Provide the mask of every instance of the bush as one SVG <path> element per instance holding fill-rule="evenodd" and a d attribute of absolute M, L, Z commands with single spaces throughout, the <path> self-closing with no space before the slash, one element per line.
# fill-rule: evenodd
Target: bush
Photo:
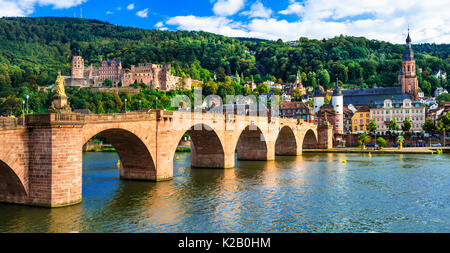
<path fill-rule="evenodd" d="M 380 137 L 376 139 L 376 141 L 379 147 L 385 147 L 386 145 L 386 140 L 384 138 Z"/>

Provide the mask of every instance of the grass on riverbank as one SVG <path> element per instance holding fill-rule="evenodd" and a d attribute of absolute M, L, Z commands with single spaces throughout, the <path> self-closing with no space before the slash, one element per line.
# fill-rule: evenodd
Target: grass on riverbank
<path fill-rule="evenodd" d="M 191 152 L 191 151 L 190 147 L 177 147 L 176 152 Z"/>
<path fill-rule="evenodd" d="M 116 152 L 116 149 L 114 148 L 101 148 L 103 149 L 97 148 L 93 148 L 85 151 L 86 152 Z"/>

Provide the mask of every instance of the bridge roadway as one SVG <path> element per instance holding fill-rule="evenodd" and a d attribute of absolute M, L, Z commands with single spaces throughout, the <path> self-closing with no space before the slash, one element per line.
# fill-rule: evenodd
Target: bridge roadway
<path fill-rule="evenodd" d="M 82 146 L 95 135 L 102 134 L 116 149 L 121 161 L 120 175 L 122 179 L 158 181 L 170 180 L 173 175 L 173 159 L 176 147 L 186 131 L 191 137 L 191 163 L 192 167 L 227 168 L 234 167 L 236 154 L 239 160 L 273 160 L 276 155 L 301 155 L 303 148 L 332 148 L 332 127 L 328 125 L 319 126 L 299 119 L 290 119 L 215 113 L 199 113 L 159 110 L 148 113 L 129 113 L 93 115 L 67 114 L 36 114 L 28 115 L 24 119 L 0 119 L 0 201 L 5 202 L 54 207 L 80 203 L 82 196 Z"/>

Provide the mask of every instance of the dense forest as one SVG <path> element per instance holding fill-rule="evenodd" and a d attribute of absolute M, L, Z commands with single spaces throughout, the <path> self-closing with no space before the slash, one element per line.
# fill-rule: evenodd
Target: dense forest
<path fill-rule="evenodd" d="M 341 36 L 330 39 L 316 40 L 303 37 L 292 43 L 256 39 L 232 38 L 205 32 L 147 30 L 113 25 L 97 20 L 70 18 L 44 17 L 40 18 L 0 18 L 0 115 L 10 113 L 17 114 L 24 96 L 30 93 L 35 99 L 29 103 L 33 111 L 41 113 L 49 102 L 49 93 L 38 92 L 38 86 L 47 86 L 53 83 L 59 70 L 65 75 L 70 75 L 72 57 L 79 54 L 85 59 L 85 63 L 97 65 L 100 60 L 118 58 L 122 60 L 124 67 L 143 62 L 160 63 L 170 63 L 174 74 L 204 81 L 204 89 L 209 94 L 249 94 L 242 86 L 247 80 L 259 83 L 269 79 L 283 83 L 293 82 L 298 72 L 304 85 L 316 88 L 320 85 L 328 89 L 336 78 L 347 87 L 364 82 L 367 87 L 397 85 L 397 76 L 400 69 L 404 46 L 360 37 Z M 447 79 L 433 75 L 440 70 L 450 73 L 449 44 L 414 44 L 416 63 L 422 72 L 418 71 L 420 88 L 429 96 L 438 87 L 448 88 Z M 96 112 L 105 112 L 119 111 L 118 107 L 113 106 L 108 95 L 98 95 L 88 94 L 84 91 L 70 90 L 69 95 L 76 108 L 80 107 L 89 108 Z M 227 76 L 240 76 L 240 83 L 234 79 L 230 80 Z M 266 92 L 268 88 L 260 86 L 257 92 Z M 142 93 L 147 102 L 152 100 L 146 96 Z M 164 95 L 156 90 L 154 95 Z"/>

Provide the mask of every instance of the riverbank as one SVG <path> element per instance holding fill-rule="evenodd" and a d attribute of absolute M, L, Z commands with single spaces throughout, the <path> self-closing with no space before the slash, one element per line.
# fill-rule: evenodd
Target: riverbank
<path fill-rule="evenodd" d="M 438 148 L 405 148 L 401 149 L 395 148 L 383 148 L 383 150 L 370 149 L 352 148 L 335 148 L 331 149 L 303 149 L 303 153 L 368 153 L 391 154 L 438 154 Z M 446 148 L 441 148 L 444 153 L 450 153 L 450 149 Z"/>

